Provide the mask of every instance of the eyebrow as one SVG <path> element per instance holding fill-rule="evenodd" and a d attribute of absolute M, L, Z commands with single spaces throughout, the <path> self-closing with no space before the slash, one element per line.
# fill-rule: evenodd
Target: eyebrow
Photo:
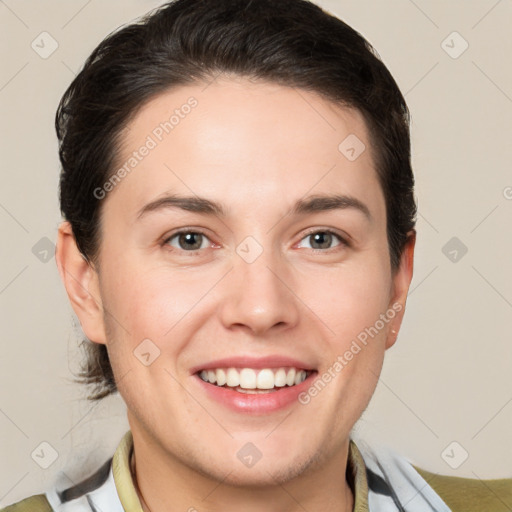
<path fill-rule="evenodd" d="M 149 203 L 139 210 L 137 220 L 149 213 L 170 208 L 177 208 L 188 211 L 206 215 L 217 216 L 221 218 L 227 218 L 227 212 L 221 203 L 197 196 L 185 196 L 172 193 Z M 321 195 L 315 195 L 300 199 L 292 206 L 287 215 L 298 215 L 338 209 L 352 209 L 360 212 L 371 222 L 373 219 L 368 207 L 358 199 L 352 196 L 337 194 L 323 194 Z"/>

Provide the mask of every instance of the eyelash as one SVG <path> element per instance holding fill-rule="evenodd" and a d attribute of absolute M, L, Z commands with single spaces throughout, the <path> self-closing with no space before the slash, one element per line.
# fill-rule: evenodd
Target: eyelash
<path fill-rule="evenodd" d="M 321 233 L 325 233 L 333 235 L 340 242 L 337 246 L 327 249 L 309 249 L 314 253 L 331 253 L 346 247 L 350 247 L 350 244 L 347 240 L 337 233 L 328 229 L 315 229 L 306 233 L 300 241 L 314 234 Z M 162 245 L 168 245 L 171 240 L 180 235 L 185 234 L 200 234 L 209 239 L 205 232 L 199 229 L 184 229 L 174 233 L 163 241 Z M 199 253 L 202 249 L 197 249 L 188 251 L 180 248 L 172 247 L 172 250 L 177 250 L 188 253 L 192 255 Z"/>
<path fill-rule="evenodd" d="M 314 234 L 321 233 L 326 233 L 332 235 L 337 238 L 340 243 L 336 246 L 328 249 L 309 249 L 315 253 L 325 253 L 329 254 L 350 246 L 349 242 L 344 238 L 340 235 L 334 231 L 327 229 L 314 229 L 305 233 L 305 234 L 301 241 L 310 236 Z"/>

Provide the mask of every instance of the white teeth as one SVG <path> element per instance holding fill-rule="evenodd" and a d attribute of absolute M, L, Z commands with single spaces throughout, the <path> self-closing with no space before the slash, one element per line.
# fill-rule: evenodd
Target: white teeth
<path fill-rule="evenodd" d="M 275 373 L 274 378 L 274 386 L 277 387 L 282 387 L 286 385 L 286 371 L 282 368 L 281 368 Z"/>
<path fill-rule="evenodd" d="M 221 386 L 225 385 L 229 387 L 235 388 L 239 387 L 245 390 L 269 390 L 278 387 L 291 386 L 299 384 L 304 381 L 309 374 L 306 370 L 301 370 L 294 368 L 263 369 L 259 370 L 255 370 L 251 368 L 245 368 L 238 370 L 235 368 L 230 368 L 224 369 L 220 368 L 200 371 L 200 376 L 203 381 Z"/>
<path fill-rule="evenodd" d="M 257 389 L 272 389 L 274 386 L 274 373 L 269 369 L 263 369 L 258 373 L 257 380 Z"/>
<path fill-rule="evenodd" d="M 225 371 L 222 369 L 218 369 L 216 372 L 216 382 L 218 386 L 222 386 L 227 383 L 227 379 Z"/>
<path fill-rule="evenodd" d="M 243 368 L 240 373 L 240 387 L 247 389 L 256 389 L 256 375 L 255 371 L 249 368 Z"/>
<path fill-rule="evenodd" d="M 226 385 L 230 387 L 236 387 L 240 385 L 240 380 L 239 373 L 233 368 L 229 368 L 227 372 L 227 376 Z M 212 381 L 209 382 L 215 383 L 216 381 L 214 380 Z"/>
<path fill-rule="evenodd" d="M 294 368 L 292 368 L 288 373 L 287 375 L 286 382 L 287 385 L 290 386 L 294 385 L 295 381 L 295 376 L 296 372 Z"/>

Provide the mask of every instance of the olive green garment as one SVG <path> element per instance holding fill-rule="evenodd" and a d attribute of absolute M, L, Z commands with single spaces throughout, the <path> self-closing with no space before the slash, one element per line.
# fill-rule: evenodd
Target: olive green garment
<path fill-rule="evenodd" d="M 512 512 L 512 478 L 488 480 L 472 479 L 441 475 L 412 466 L 454 512 Z M 119 444 L 112 459 L 112 467 L 116 490 L 123 508 L 125 512 L 143 512 L 132 479 L 129 462 L 133 444 L 132 433 L 128 430 Z M 368 505 L 368 482 L 364 460 L 355 443 L 351 439 L 350 443 L 347 470 L 347 477 L 354 494 L 354 507 L 353 512 L 369 512 Z M 54 512 L 45 494 L 37 494 L 4 508 L 0 512 Z"/>

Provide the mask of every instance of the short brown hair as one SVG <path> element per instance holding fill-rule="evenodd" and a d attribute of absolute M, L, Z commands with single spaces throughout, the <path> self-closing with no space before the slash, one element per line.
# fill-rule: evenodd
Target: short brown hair
<path fill-rule="evenodd" d="M 62 214 L 71 224 L 78 248 L 89 262 L 95 262 L 101 237 L 101 201 L 93 193 L 115 173 L 114 165 L 119 152 L 122 129 L 151 98 L 172 88 L 213 78 L 221 72 L 316 92 L 331 101 L 359 110 L 365 118 L 370 134 L 378 177 L 386 200 L 387 230 L 391 268 L 396 271 L 410 231 L 415 229 L 416 205 L 414 194 L 414 181 L 410 160 L 409 110 L 394 79 L 373 48 L 359 33 L 342 21 L 307 0 L 178 0 L 169 2 L 149 13 L 136 22 L 122 27 L 109 35 L 96 47 L 61 99 L 55 118 L 62 169 L 60 179 L 60 201 Z M 98 400 L 117 391 L 106 345 L 86 341 L 86 362 L 80 374 L 80 382 L 95 385 L 95 391 L 88 399 Z"/>

